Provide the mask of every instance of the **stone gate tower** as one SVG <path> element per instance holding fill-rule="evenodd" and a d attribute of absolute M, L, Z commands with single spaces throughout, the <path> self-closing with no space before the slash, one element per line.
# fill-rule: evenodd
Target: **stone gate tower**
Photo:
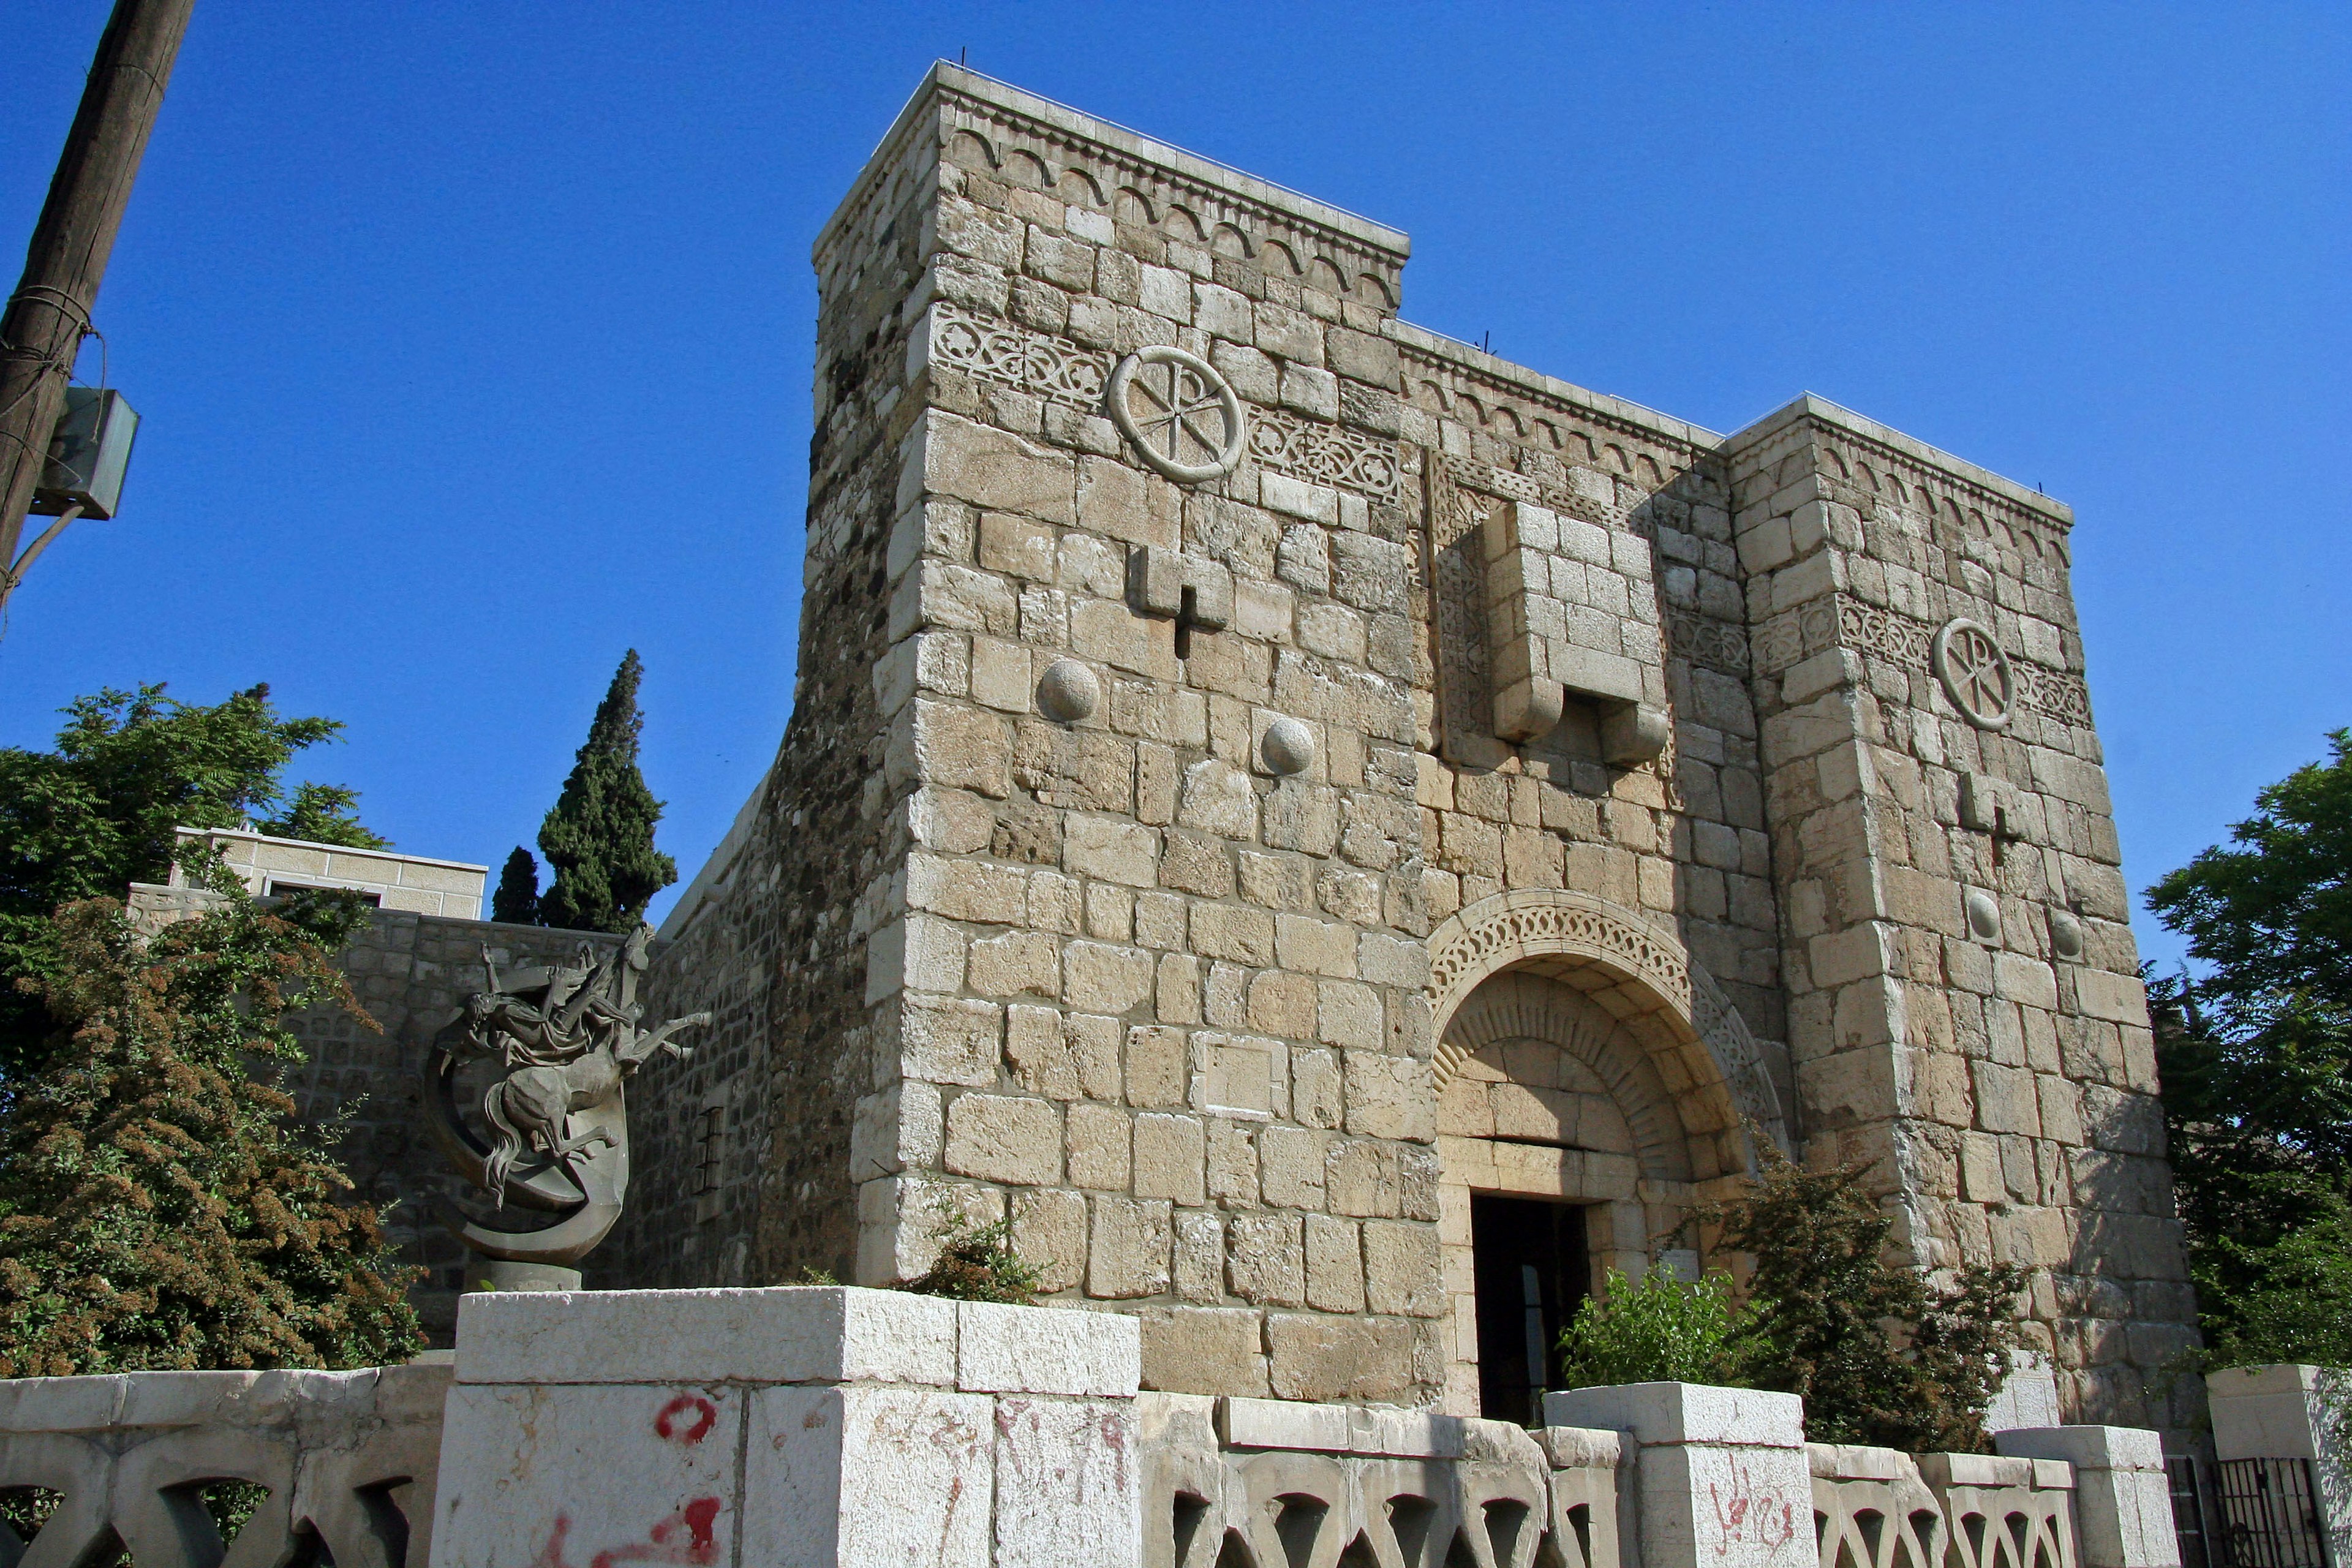
<path fill-rule="evenodd" d="M 719 1016 L 650 1147 L 610 1282 L 661 1286 L 793 1280 L 809 1268 L 879 1284 L 922 1271 L 945 1221 L 1005 1219 L 1057 1300 L 1141 1315 L 1147 1383 L 1169 1389 L 1525 1411 L 1549 1336 L 1603 1268 L 1705 1268 L 1683 1215 L 1748 1170 L 1763 1138 L 1811 1161 L 1866 1163 L 1921 1263 L 2008 1258 L 2035 1268 L 2030 1310 L 2063 1419 L 2179 1426 L 2160 1368 L 2193 1337 L 2122 875 L 2068 584 L 2067 508 L 1810 395 L 1728 437 L 1512 365 L 1398 319 L 1404 235 L 943 63 L 925 79 L 814 247 L 822 290 L 802 638 L 791 727 L 772 772 L 668 923 L 651 1005 Z"/>

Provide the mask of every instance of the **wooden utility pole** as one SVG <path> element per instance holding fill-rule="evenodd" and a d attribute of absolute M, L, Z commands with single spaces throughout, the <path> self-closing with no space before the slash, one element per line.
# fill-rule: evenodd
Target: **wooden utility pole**
<path fill-rule="evenodd" d="M 0 569 L 16 561 L 19 539 L 110 252 L 194 0 L 116 0 L 32 239 L 21 281 L 0 317 Z"/>

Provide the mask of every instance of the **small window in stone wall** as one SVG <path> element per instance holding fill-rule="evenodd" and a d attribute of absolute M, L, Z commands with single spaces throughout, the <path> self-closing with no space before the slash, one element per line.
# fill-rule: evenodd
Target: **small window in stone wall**
<path fill-rule="evenodd" d="M 698 1224 L 716 1218 L 721 1210 L 719 1191 L 724 1162 L 726 1109 L 723 1100 L 707 1103 L 698 1113 L 696 1139 L 697 1158 L 691 1191 L 696 1201 L 695 1217 Z"/>

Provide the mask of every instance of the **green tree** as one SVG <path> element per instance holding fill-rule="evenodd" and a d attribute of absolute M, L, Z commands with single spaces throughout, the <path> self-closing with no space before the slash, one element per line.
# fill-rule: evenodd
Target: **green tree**
<path fill-rule="evenodd" d="M 538 861 L 524 847 L 517 846 L 506 861 L 498 885 L 493 893 L 491 920 L 505 923 L 536 925 L 541 923 Z"/>
<path fill-rule="evenodd" d="M 1602 1296 L 1586 1299 L 1560 1339 L 1563 1374 L 1570 1388 L 1665 1381 L 1738 1386 L 1746 1378 L 1737 1337 L 1744 1310 L 1734 1304 L 1729 1279 L 1720 1273 L 1689 1284 L 1653 1268 L 1637 1284 L 1612 1268 L 1606 1270 Z"/>
<path fill-rule="evenodd" d="M 121 897 L 131 881 L 161 881 L 168 875 L 178 826 L 238 828 L 259 817 L 272 833 L 298 824 L 306 837 L 335 842 L 384 844 L 351 819 L 352 792 L 306 784 L 288 797 L 282 776 L 294 753 L 334 738 L 342 726 L 321 717 L 282 717 L 261 684 L 210 706 L 179 703 L 158 683 L 129 691 L 108 688 L 70 704 L 53 752 L 0 747 L 0 1080 L 13 1083 L 37 1069 L 54 1026 L 38 991 L 16 983 L 59 973 L 58 937 L 50 914 L 66 902 L 98 896 Z"/>
<path fill-rule="evenodd" d="M 1969 1266 L 1938 1283 L 1888 1253 L 1894 1219 L 1865 1193 L 1860 1167 L 1810 1171 L 1796 1167 L 1767 1144 L 1763 1171 L 1747 1196 L 1702 1211 L 1702 1217 L 1722 1225 L 1722 1245 L 1754 1257 L 1751 1310 L 1737 1337 L 1751 1384 L 1802 1395 L 1807 1436 L 1815 1442 L 1864 1444 L 1916 1452 L 1981 1450 L 1986 1446 L 1981 1419 L 2011 1367 L 2011 1351 L 2026 1343 L 2013 1309 L 2026 1275 L 2012 1265 Z"/>
<path fill-rule="evenodd" d="M 0 1377 L 156 1369 L 360 1366 L 404 1360 L 422 1341 L 404 1295 L 408 1272 L 394 1265 L 373 1208 L 340 1198 L 350 1184 L 330 1153 L 334 1127 L 299 1127 L 280 1076 L 303 1058 L 285 1015 L 320 1001 L 360 1011 L 331 959 L 366 915 L 352 894 L 299 893 L 266 910 L 215 866 L 202 874 L 222 900 L 216 908 L 142 940 L 117 899 L 82 900 L 58 911 L 57 967 L 42 984 L 65 1038 L 0 1122 Z"/>
<path fill-rule="evenodd" d="M 553 882 L 541 900 L 541 921 L 550 927 L 624 933 L 635 928 L 654 895 L 677 879 L 674 859 L 655 848 L 655 828 L 664 807 L 653 796 L 638 767 L 638 752 L 643 720 L 636 700 L 643 668 L 636 650 L 630 649 L 615 672 L 558 801 L 542 823 L 538 843 L 553 872 Z"/>
<path fill-rule="evenodd" d="M 2150 981 L 2151 1005 L 2177 1196 L 2211 1364 L 2302 1361 L 2347 1366 L 2352 1360 L 2352 731 L 2329 735 L 2330 760 L 2305 766 L 2257 794 L 2255 816 L 2232 826 L 2230 844 L 2208 848 L 2148 889 L 2147 901 L 2163 925 L 2184 937 L 2197 973 Z"/>
<path fill-rule="evenodd" d="M 379 849 L 392 848 L 392 842 L 364 826 L 356 818 L 357 792 L 346 787 L 307 782 L 300 784 L 280 814 L 254 820 L 255 830 L 275 837 L 356 848 Z"/>

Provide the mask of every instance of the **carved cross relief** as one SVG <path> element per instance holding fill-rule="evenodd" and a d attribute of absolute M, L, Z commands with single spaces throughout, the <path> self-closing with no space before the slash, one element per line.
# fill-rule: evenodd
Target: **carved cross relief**
<path fill-rule="evenodd" d="M 1231 625 L 1234 599 L 1231 571 L 1219 563 L 1158 546 L 1139 546 L 1129 553 L 1128 591 L 1130 605 L 1139 614 L 1175 620 L 1175 654 L 1179 659 L 1189 658 L 1192 630 L 1223 631 Z"/>

